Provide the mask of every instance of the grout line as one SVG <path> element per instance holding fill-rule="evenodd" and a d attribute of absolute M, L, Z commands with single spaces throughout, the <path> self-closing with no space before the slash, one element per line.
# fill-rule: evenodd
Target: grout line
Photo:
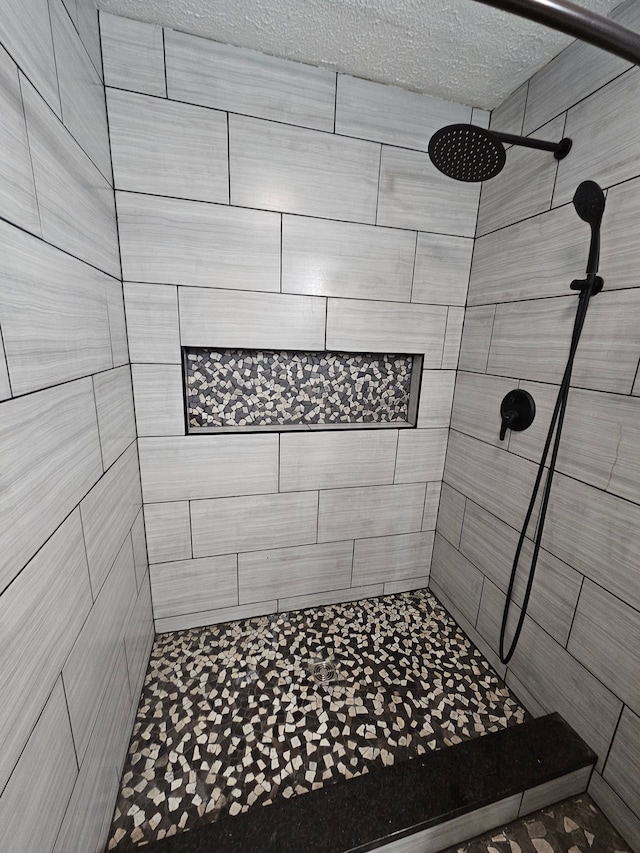
<path fill-rule="evenodd" d="M 228 195 L 227 204 L 231 207 L 231 182 L 230 159 L 230 117 L 228 111 L 226 114 L 227 146 L 227 165 L 228 187 Z"/>
<path fill-rule="evenodd" d="M 414 252 L 412 273 L 411 282 L 411 287 L 410 292 L 409 303 L 416 304 L 425 304 L 423 303 L 413 303 L 413 293 L 415 281 L 415 274 L 417 259 L 417 249 L 419 233 L 417 230 L 415 233 L 415 239 Z"/>
<path fill-rule="evenodd" d="M 383 145 L 380 144 L 379 162 L 377 188 L 376 205 L 374 220 L 373 225 L 378 226 L 378 217 L 380 197 L 381 173 L 381 166 Z"/>
<path fill-rule="evenodd" d="M 522 119 L 520 125 L 520 130 L 519 132 L 521 136 L 524 136 L 524 128 L 528 103 L 530 88 L 530 83 L 531 77 L 526 82 L 525 101 L 522 115 Z"/>
<path fill-rule="evenodd" d="M 282 212 L 280 215 L 280 253 L 279 276 L 279 292 L 283 294 L 283 225 L 284 215 Z M 325 349 L 326 347 L 326 334 L 325 336 Z"/>
<path fill-rule="evenodd" d="M 621 720 L 626 704 L 625 702 L 622 702 L 622 706 L 619 714 L 618 719 L 614 728 L 613 734 L 607 750 L 606 755 L 603 760 L 602 767 L 600 773 L 603 778 L 605 770 L 611 751 L 617 733 L 620 725 Z M 595 765 L 594 768 L 595 771 Z"/>
<path fill-rule="evenodd" d="M 104 475 L 106 468 L 105 470 L 104 456 L 102 446 L 102 437 L 100 429 L 100 424 L 98 412 L 94 375 L 91 375 L 92 391 L 96 421 L 96 427 L 99 441 L 98 441 L 103 472 Z M 135 412 L 134 417 L 135 419 Z"/>
<path fill-rule="evenodd" d="M 317 508 L 316 517 L 316 535 L 315 544 L 319 544 L 319 514 L 320 504 L 320 490 L 317 491 L 316 510 Z"/>
<path fill-rule="evenodd" d="M 551 195 L 548 209 L 550 212 L 553 208 L 553 204 L 559 172 L 561 161 L 556 159 L 556 165 L 553 182 Z M 564 112 L 564 117 L 563 128 L 561 138 L 563 139 L 565 138 L 566 128 L 568 116 L 568 112 Z"/>
<path fill-rule="evenodd" d="M 335 81 L 334 104 L 334 110 L 333 133 L 336 134 L 337 110 L 337 100 L 338 78 L 338 71 L 335 74 Z"/>
<path fill-rule="evenodd" d="M 4 339 L 2 330 L 2 326 L 0 324 L 0 359 L 4 359 L 6 370 L 7 380 L 9 387 L 10 397 L 7 399 L 14 399 L 11 377 L 9 371 L 9 364 L 6 355 L 6 348 L 4 344 Z"/>
<path fill-rule="evenodd" d="M 51 38 L 51 42 L 54 64 L 54 70 L 56 81 L 56 88 L 58 95 L 58 101 L 60 108 L 60 119 L 64 126 L 64 114 L 60 84 L 60 76 L 58 70 L 58 63 L 56 47 L 56 40 L 54 35 L 53 20 L 51 10 L 51 5 L 50 0 L 47 0 L 47 8 L 49 24 L 49 30 Z M 48 102 L 43 98 L 48 107 L 49 106 Z M 82 46 L 84 47 L 81 39 L 80 41 Z M 63 9 L 64 7 L 64 3 L 62 3 Z M 104 91 L 104 86 L 101 87 Z"/>
<path fill-rule="evenodd" d="M 165 29 L 167 29 L 163 26 L 161 27 L 162 35 L 163 57 L 163 70 L 164 74 L 165 94 L 165 98 L 168 100 L 174 100 L 169 98 L 168 93 L 168 82 L 167 69 L 166 52 Z"/>
<path fill-rule="evenodd" d="M 190 537 L 190 559 L 195 559 L 194 555 L 193 540 L 193 527 L 191 509 L 192 500 L 187 500 L 188 508 L 189 527 Z"/>
<path fill-rule="evenodd" d="M 397 431 L 396 442 L 395 454 L 394 465 L 394 470 L 393 475 L 392 484 L 395 484 L 395 479 L 396 475 L 397 463 L 399 446 L 399 442 L 400 430 Z M 424 504 L 423 506 L 423 518 L 424 516 Z M 426 499 L 426 492 L 425 494 L 425 501 Z"/>
<path fill-rule="evenodd" d="M 40 235 L 34 235 L 38 239 L 43 240 L 42 233 L 42 220 L 40 210 L 40 204 L 38 191 L 36 182 L 31 141 L 31 137 L 28 126 L 21 73 L 17 65 L 16 68 L 16 73 L 18 88 L 18 97 L 20 98 L 23 120 L 24 130 L 29 158 L 36 211 L 38 220 Z M 16 225 L 23 233 L 33 234 L 26 229 Z M 9 220 L 0 217 L 3 221 L 12 224 Z"/>
<path fill-rule="evenodd" d="M 582 576 L 580 583 L 580 589 L 579 589 L 572 615 L 570 624 L 566 640 L 564 644 L 564 648 L 568 650 L 568 645 L 571 635 L 577 612 L 584 586 L 586 576 L 580 572 L 579 572 Z M 580 570 L 574 569 L 575 572 Z"/>

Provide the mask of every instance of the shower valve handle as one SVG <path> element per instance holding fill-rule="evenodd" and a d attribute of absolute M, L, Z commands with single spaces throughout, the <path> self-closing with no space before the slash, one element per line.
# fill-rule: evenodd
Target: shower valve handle
<path fill-rule="evenodd" d="M 526 391 L 522 389 L 514 389 L 503 398 L 500 409 L 501 420 L 500 435 L 500 441 L 504 440 L 507 430 L 521 431 L 527 429 L 531 424 L 535 416 L 535 403 L 531 395 Z"/>
<path fill-rule="evenodd" d="M 503 441 L 506 435 L 507 429 L 511 427 L 514 422 L 518 420 L 518 412 L 514 410 L 507 410 L 502 415 L 502 420 L 500 430 L 500 440 Z"/>

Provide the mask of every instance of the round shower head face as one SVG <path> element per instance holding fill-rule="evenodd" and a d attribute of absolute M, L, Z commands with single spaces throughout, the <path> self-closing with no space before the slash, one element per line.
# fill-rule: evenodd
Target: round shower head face
<path fill-rule="evenodd" d="M 506 158 L 505 150 L 501 141 L 488 131 L 483 128 L 467 124 L 457 124 L 444 127 L 435 132 L 429 141 L 428 152 L 431 160 L 438 170 L 449 177 L 463 182 L 478 182 L 492 178 L 500 172 L 504 166 Z"/>

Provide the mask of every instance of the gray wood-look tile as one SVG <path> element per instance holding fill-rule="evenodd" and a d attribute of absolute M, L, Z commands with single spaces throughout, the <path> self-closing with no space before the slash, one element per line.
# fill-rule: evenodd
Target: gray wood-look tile
<path fill-rule="evenodd" d="M 185 501 L 159 503 L 144 503 L 144 513 L 147 542 L 150 563 L 167 562 L 174 560 L 186 560 L 192 558 L 191 534 L 189 502 Z"/>
<path fill-rule="evenodd" d="M 453 430 L 450 434 L 444 480 L 455 489 L 517 529 L 521 527 L 529 501 L 537 467 L 534 463 Z"/>
<path fill-rule="evenodd" d="M 28 81 L 21 77 L 21 82 L 42 232 L 44 239 L 116 277 L 120 278 L 120 266 L 113 192 L 109 184 L 86 154 L 51 111 Z"/>
<path fill-rule="evenodd" d="M 340 74 L 337 81 L 336 116 L 335 133 L 426 151 L 430 137 L 440 127 L 455 123 L 468 123 L 471 118 L 471 107 L 389 85 Z"/>
<path fill-rule="evenodd" d="M 60 0 L 50 3 L 52 29 L 63 120 L 64 124 L 109 182 L 112 172 L 106 109 L 103 83 L 81 41 L 75 28 Z"/>
<path fill-rule="evenodd" d="M 559 114 L 580 101 L 632 66 L 629 62 L 582 41 L 574 41 L 531 78 L 525 119 L 525 133 L 529 133 L 552 117 Z M 613 11 L 610 18 L 636 32 L 640 24 L 640 8 L 635 4 L 621 4 L 627 8 Z"/>
<path fill-rule="evenodd" d="M 377 224 L 459 236 L 474 237 L 480 189 L 478 185 L 455 183 L 436 169 L 426 153 L 384 146 L 382 150 Z"/>
<path fill-rule="evenodd" d="M 585 791 L 593 768 L 589 766 L 572 772 L 551 781 L 527 790 L 523 795 L 519 816 L 526 815 Z"/>
<path fill-rule="evenodd" d="M 236 205 L 373 224 L 375 220 L 380 156 L 380 144 L 234 115 L 229 115 L 231 203 Z"/>
<path fill-rule="evenodd" d="M 637 816 L 602 778 L 599 774 L 593 772 L 589 786 L 588 791 L 606 816 L 612 821 L 618 830 L 631 845 L 636 848 L 640 845 L 640 820 Z"/>
<path fill-rule="evenodd" d="M 128 343 L 131 361 L 135 363 L 148 362 L 152 363 L 181 364 L 180 339 L 177 290 L 176 286 L 132 283 L 124 282 L 124 296 L 126 311 L 126 326 L 128 333 Z"/>
<path fill-rule="evenodd" d="M 185 435 L 185 417 L 183 397 L 182 367 L 177 364 L 133 364 L 132 369 L 133 384 L 135 399 L 135 411 L 138 436 Z"/>
<path fill-rule="evenodd" d="M 584 738 L 599 757 L 597 768 L 601 768 L 614 732 L 622 706 L 621 702 L 568 652 L 530 619 L 526 617 L 520 640 L 509 666 L 548 711 L 558 711 L 580 736 Z"/>
<path fill-rule="evenodd" d="M 120 238 L 124 276 L 127 280 L 171 284 L 197 285 L 202 288 L 218 287 L 245 290 L 279 291 L 280 282 L 280 217 L 274 213 L 256 210 L 242 210 L 222 205 L 119 192 L 117 196 Z"/>
<path fill-rule="evenodd" d="M 0 24 L 0 42 L 9 48 L 16 63 L 33 83 L 52 109 L 60 116 L 60 105 L 49 11 L 47 0 L 34 0 L 28 4 L 18 0 L 6 0 L 3 6 Z"/>
<path fill-rule="evenodd" d="M 18 72 L 15 64 L 4 49 L 0 47 L 0 111 L 3 117 L 1 133 L 0 158 L 0 212 L 4 218 L 33 233 L 40 234 L 40 227 L 33 175 L 29 153 L 25 120 L 22 103 Z"/>
<path fill-rule="evenodd" d="M 499 641 L 506 595 L 486 576 L 484 579 L 476 626 L 477 630 L 497 655 L 499 648 Z M 506 647 L 509 648 L 512 641 L 521 612 L 521 608 L 512 602 L 508 616 L 505 634 Z"/>
<path fill-rule="evenodd" d="M 329 490 L 320 492 L 318 542 L 343 540 L 349 538 L 364 538 L 420 531 L 426 491 L 426 484 L 422 483 Z"/>
<path fill-rule="evenodd" d="M 427 483 L 427 487 L 422 525 L 422 531 L 435 530 L 436 526 L 442 486 L 442 482 Z"/>
<path fill-rule="evenodd" d="M 317 531 L 318 494 L 312 491 L 306 491 L 294 494 L 279 494 L 191 501 L 191 515 L 194 557 L 210 556 L 315 543 Z"/>
<path fill-rule="evenodd" d="M 632 392 L 634 396 L 640 396 L 640 372 L 637 372 L 635 381 Z"/>
<path fill-rule="evenodd" d="M 130 367 L 125 366 L 98 374 L 93 377 L 95 399 L 104 469 L 108 469 L 136 437 L 136 426 L 134 414 L 133 394 Z"/>
<path fill-rule="evenodd" d="M 334 589 L 342 589 L 350 586 L 353 556 L 353 541 L 340 541 L 325 544 L 309 545 L 239 554 L 238 565 L 239 604 L 244 604 L 276 598 L 283 596 L 290 597 L 324 592 Z"/>
<path fill-rule="evenodd" d="M 363 351 L 424 354 L 424 368 L 440 368 L 446 325 L 447 308 L 443 306 L 432 306 L 396 303 L 392 306 L 385 302 L 364 300 L 328 299 L 326 349 L 354 351 Z"/>
<path fill-rule="evenodd" d="M 138 514 L 142 503 L 135 441 L 119 458 L 80 503 L 81 514 L 93 595 L 96 597 L 106 578 Z"/>
<path fill-rule="evenodd" d="M 434 531 L 355 540 L 352 584 L 362 586 L 378 583 L 383 583 L 428 575 L 433 547 Z"/>
<path fill-rule="evenodd" d="M 604 772 L 604 778 L 614 788 L 630 807 L 636 807 L 640 797 L 640 754 L 638 747 L 640 740 L 640 718 L 628 708 L 624 708 L 622 714 L 607 761 Z M 637 671 L 633 679 L 637 681 Z"/>
<path fill-rule="evenodd" d="M 130 616 L 124 635 L 128 672 L 133 704 L 137 704 L 140 694 L 150 655 L 151 648 L 155 633 L 153 623 L 153 616 L 150 585 L 149 580 L 145 578 Z"/>
<path fill-rule="evenodd" d="M 203 201 L 229 203 L 227 117 L 225 113 L 139 94 L 107 89 L 107 99 L 115 185 L 117 189 Z"/>
<path fill-rule="evenodd" d="M 77 0 L 78 21 L 77 25 L 80 38 L 89 56 L 101 79 L 102 79 L 102 56 L 99 21 L 97 5 L 97 0 Z"/>
<path fill-rule="evenodd" d="M 350 588 L 290 597 L 278 598 L 278 611 L 283 612 L 311 607 L 319 607 L 327 605 L 377 597 L 383 595 L 384 587 L 382 583 Z"/>
<path fill-rule="evenodd" d="M 278 609 L 277 599 L 244 605 L 197 612 L 180 616 L 171 617 L 155 620 L 155 626 L 158 633 L 181 630 L 205 626 L 276 613 Z"/>
<path fill-rule="evenodd" d="M 67 713 L 62 681 L 58 679 L 26 746 L 0 799 L 0 824 L 4 836 L 13 851 L 52 850 L 78 773 L 72 735 Z"/>
<path fill-rule="evenodd" d="M 584 665 L 602 681 L 636 713 L 640 712 L 640 680 L 638 676 L 638 649 L 640 645 L 640 612 L 587 579 L 581 592 L 567 648 Z"/>
<path fill-rule="evenodd" d="M 491 115 L 490 128 L 497 131 L 521 135 L 523 126 L 525 108 L 529 83 L 527 81 L 510 94 L 501 104 L 492 111 Z"/>
<path fill-rule="evenodd" d="M 163 38 L 162 27 L 108 14 L 101 10 L 100 17 L 100 28 L 104 67 L 104 77 L 105 85 L 160 96 L 166 96 Z"/>
<path fill-rule="evenodd" d="M 478 108 L 478 107 L 472 108 L 471 123 L 480 127 L 488 128 L 489 126 L 491 115 L 491 111 Z"/>
<path fill-rule="evenodd" d="M 255 117 L 289 123 L 300 126 L 333 132 L 335 92 L 335 73 L 327 70 L 175 31 L 165 30 L 165 36 L 168 96 L 173 99 L 194 103 Z"/>
<path fill-rule="evenodd" d="M 480 307 L 466 309 L 458 365 L 458 370 L 467 370 L 482 373 L 486 372 L 496 307 L 494 304 Z"/>
<path fill-rule="evenodd" d="M 448 436 L 448 429 L 418 429 L 400 431 L 398 441 L 396 465 L 393 483 L 405 483 L 441 480 L 443 475 Z"/>
<path fill-rule="evenodd" d="M 493 828 L 513 821 L 517 816 L 522 794 L 519 793 L 510 797 L 480 808 L 435 826 L 377 848 L 382 853 L 435 853 L 448 847 L 485 832 Z"/>
<path fill-rule="evenodd" d="M 11 397 L 11 390 L 5 353 L 4 346 L 2 340 L 1 329 L 0 332 L 0 400 L 4 400 Z"/>
<path fill-rule="evenodd" d="M 284 294 L 256 293 L 198 288 L 179 288 L 179 297 L 181 342 L 183 346 L 284 349 L 321 350 L 325 349 L 325 330 L 326 302 L 325 298 Z"/>
<path fill-rule="evenodd" d="M 550 208 L 558 164 L 552 153 L 528 148 L 512 146 L 507 153 L 506 164 L 502 172 L 494 179 L 483 184 L 478 215 L 477 235 L 481 235 L 542 212 Z M 564 116 L 560 116 L 547 124 L 536 133 L 536 137 L 553 142 L 559 142 L 563 136 Z"/>
<path fill-rule="evenodd" d="M 444 482 L 441 488 L 441 495 L 437 523 L 437 532 L 457 549 L 459 549 L 466 503 L 466 497 Z"/>
<path fill-rule="evenodd" d="M 0 705 L 0 787 L 4 787 L 38 717 L 50 691 L 91 607 L 92 601 L 79 514 L 76 510 L 65 521 L 0 599 L 0 687 L 3 696 L 12 697 Z"/>
<path fill-rule="evenodd" d="M 132 526 L 131 533 L 137 586 L 139 591 L 148 569 L 148 558 L 145 526 L 142 506 Z"/>
<path fill-rule="evenodd" d="M 387 582 L 384 583 L 384 595 L 391 595 L 404 592 L 427 588 L 429 581 L 429 575 L 423 575 L 415 578 L 409 578 L 404 580 Z"/>
<path fill-rule="evenodd" d="M 127 723 L 131 704 L 124 648 L 121 648 L 86 753 L 54 848 L 53 853 L 66 853 L 71 850 L 100 851 L 100 842 L 107 843 L 102 837 L 106 814 L 110 815 L 117 795 L 119 772 L 117 768 L 119 753 L 124 753 L 123 734 L 127 737 Z"/>
<path fill-rule="evenodd" d="M 154 618 L 164 618 L 198 612 L 199 610 L 238 605 L 238 575 L 236 554 L 222 556 L 210 557 L 165 563 L 151 564 L 150 571 Z"/>
<path fill-rule="evenodd" d="M 74 24 L 77 28 L 78 22 L 78 15 L 77 0 L 62 0 L 66 9 Z"/>
<path fill-rule="evenodd" d="M 436 533 L 431 564 L 431 576 L 441 589 L 455 602 L 457 606 L 470 623 L 475 626 L 479 608 L 483 582 L 483 574 L 443 537 Z"/>
<path fill-rule="evenodd" d="M 107 303 L 113 365 L 117 367 L 129 363 L 129 351 L 127 337 L 127 330 L 125 314 L 123 286 L 120 280 L 108 280 L 106 284 Z"/>
<path fill-rule="evenodd" d="M 110 368 L 112 364 L 107 290 L 113 283 L 107 276 L 30 235 L 2 221 L 0 228 L 0 320 L 9 371 L 14 395 L 23 394 L 51 385 Z"/>
<path fill-rule="evenodd" d="M 578 184 L 585 179 L 593 180 L 605 188 L 638 175 L 637 159 L 640 143 L 640 117 L 637 110 L 628 107 L 634 103 L 640 79 L 640 72 L 635 66 L 568 111 L 565 135 L 573 139 L 572 154 L 559 164 L 557 180 L 553 198 L 554 206 L 570 201 Z"/>
<path fill-rule="evenodd" d="M 277 493 L 278 471 L 278 434 L 261 435 L 210 435 L 194 437 L 164 437 L 139 439 L 140 464 L 145 502 L 169 501 L 270 493 Z"/>
<path fill-rule="evenodd" d="M 608 189 L 605 217 L 603 217 L 602 241 L 599 271 L 605 282 L 605 286 L 608 290 L 620 288 L 639 287 L 640 282 L 634 271 L 640 261 L 640 252 L 636 238 L 636 225 L 639 212 L 638 199 L 640 180 L 636 179 Z"/>
<path fill-rule="evenodd" d="M 570 294 L 569 286 L 572 280 L 583 276 L 588 251 L 589 231 L 571 204 L 513 224 L 502 230 L 478 238 L 475 242 L 469 289 L 469 306 Z"/>
<path fill-rule="evenodd" d="M 133 553 L 130 537 L 127 536 L 113 567 L 92 608 L 64 665 L 62 672 L 76 750 L 80 763 L 84 758 L 106 689 L 122 648 L 124 631 L 137 598 Z"/>
<path fill-rule="evenodd" d="M 418 419 L 417 424 L 419 428 L 449 428 L 456 375 L 455 370 L 425 370 L 422 375 Z"/>
<path fill-rule="evenodd" d="M 410 301 L 416 239 L 414 232 L 350 223 L 302 217 L 284 216 L 282 239 L 282 291 L 321 296 L 331 296 L 405 302 Z"/>
<path fill-rule="evenodd" d="M 472 253 L 474 245 L 473 240 L 467 238 L 438 234 L 422 233 L 418 234 L 411 302 L 464 306 L 466 301 Z"/>
<path fill-rule="evenodd" d="M 633 607 L 640 608 L 640 578 L 636 569 L 640 558 L 640 544 L 634 532 L 640 529 L 640 507 L 627 501 L 557 473 L 552 490 L 543 543 L 548 550 Z"/>
<path fill-rule="evenodd" d="M 511 434 L 509 430 L 504 440 L 500 440 L 499 433 L 501 424 L 500 407 L 502 400 L 507 393 L 518 387 L 518 380 L 458 371 L 451 417 L 451 428 L 503 449 L 508 447 Z"/>
<path fill-rule="evenodd" d="M 0 427 L 0 457 L 3 461 L 3 487 L 0 499 L 0 552 L 3 558 L 0 568 L 0 589 L 4 588 L 55 530 L 102 474 L 102 467 L 91 378 L 87 378 L 3 403 Z"/>
<path fill-rule="evenodd" d="M 448 307 L 447 323 L 444 342 L 441 365 L 443 369 L 447 369 L 456 370 L 458 365 L 463 327 L 465 313 L 465 309 L 461 307 Z"/>
<path fill-rule="evenodd" d="M 566 364 L 577 303 L 575 296 L 497 305 L 487 369 L 488 373 L 515 376 L 536 381 L 559 383 Z M 571 384 L 596 390 L 629 393 L 632 387 L 638 362 L 637 330 L 640 323 L 640 290 L 604 292 L 590 304 L 574 366 Z"/>
<path fill-rule="evenodd" d="M 280 490 L 286 492 L 313 489 L 327 489 L 354 486 L 389 484 L 394 483 L 394 471 L 398 441 L 398 430 L 381 430 L 337 432 L 285 433 L 280 437 Z M 423 480 L 440 478 L 435 476 L 416 479 Z"/>
<path fill-rule="evenodd" d="M 528 611 L 530 616 L 562 645 L 566 645 L 583 579 L 582 575 L 542 548 L 538 558 Z M 520 533 L 471 501 L 467 501 L 464 523 L 459 550 L 504 593 L 507 589 Z M 524 545 L 518 567 L 512 601 L 521 606 L 531 564 L 533 548 L 532 542 L 528 539 Z M 496 644 L 501 617 L 494 621 L 493 632 L 485 632 L 487 639 L 494 639 Z M 500 599 L 500 615 L 503 607 L 504 595 Z"/>

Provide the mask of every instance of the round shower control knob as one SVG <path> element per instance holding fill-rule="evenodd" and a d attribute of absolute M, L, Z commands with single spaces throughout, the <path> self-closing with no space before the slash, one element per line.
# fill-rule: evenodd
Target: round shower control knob
<path fill-rule="evenodd" d="M 507 428 L 516 431 L 521 431 L 527 429 L 534 420 L 536 411 L 535 402 L 532 396 L 527 391 L 520 389 L 514 389 L 503 398 L 500 409 L 501 420 L 500 435 L 500 441 L 505 439 Z"/>

